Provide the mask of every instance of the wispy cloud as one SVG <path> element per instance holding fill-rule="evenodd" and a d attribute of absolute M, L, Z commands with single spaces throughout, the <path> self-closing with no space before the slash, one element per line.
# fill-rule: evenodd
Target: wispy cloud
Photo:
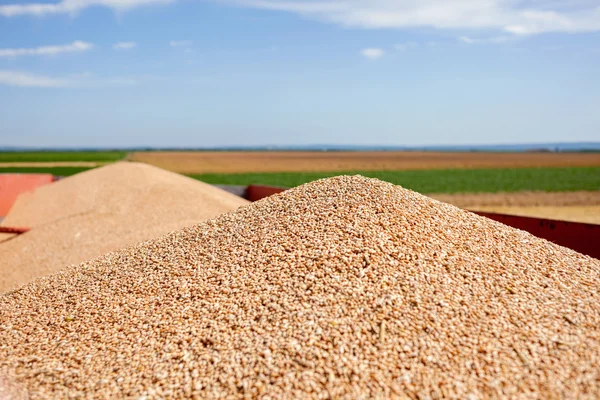
<path fill-rule="evenodd" d="M 137 45 L 137 43 L 135 42 L 130 41 L 126 42 L 119 42 L 113 45 L 113 49 L 120 50 L 127 50 L 135 48 Z"/>
<path fill-rule="evenodd" d="M 547 46 L 543 46 L 540 48 L 544 51 L 551 51 L 551 52 L 555 51 L 559 51 L 564 49 L 564 46 L 558 45 L 545 45 Z"/>
<path fill-rule="evenodd" d="M 462 42 L 468 44 L 499 44 L 506 43 L 514 39 L 514 37 L 506 36 L 499 36 L 484 38 L 474 38 L 467 36 L 462 36 L 458 38 Z"/>
<path fill-rule="evenodd" d="M 58 79 L 40 75 L 37 75 L 19 71 L 4 70 L 0 70 L 0 85 L 8 86 L 23 87 L 53 88 L 68 86 L 68 81 L 63 79 Z"/>
<path fill-rule="evenodd" d="M 165 4 L 173 2 L 177 0 L 63 0 L 55 3 L 35 3 L 13 4 L 0 5 L 0 16 L 9 17 L 13 17 L 25 15 L 42 16 L 56 14 L 75 14 L 89 7 L 98 6 L 112 9 L 116 11 L 125 11 L 139 7 L 156 4 Z"/>
<path fill-rule="evenodd" d="M 134 86 L 140 83 L 139 79 L 132 77 L 117 77 L 99 78 L 95 78 L 91 77 L 91 78 L 82 79 L 78 80 L 73 79 L 70 83 L 70 86 L 74 88 L 85 88 L 89 89 L 100 88 L 121 87 L 126 86 Z"/>
<path fill-rule="evenodd" d="M 418 43 L 414 42 L 410 41 L 412 42 L 401 43 L 395 44 L 394 47 L 397 50 L 403 51 L 408 49 L 418 47 Z"/>
<path fill-rule="evenodd" d="M 169 42 L 169 45 L 172 47 L 188 47 L 192 45 L 194 43 L 190 40 L 173 40 Z"/>
<path fill-rule="evenodd" d="M 82 41 L 75 41 L 70 44 L 49 46 L 45 46 L 34 48 L 8 48 L 0 49 L 0 57 L 39 56 L 51 56 L 63 53 L 77 52 L 81 52 L 89 50 L 93 48 L 93 44 Z"/>
<path fill-rule="evenodd" d="M 366 48 L 362 50 L 361 50 L 360 54 L 366 58 L 371 60 L 375 60 L 380 58 L 384 56 L 386 52 L 382 49 L 378 48 Z"/>
<path fill-rule="evenodd" d="M 380 0 L 376 1 L 354 0 L 229 0 L 243 6 L 296 13 L 305 16 L 345 26 L 371 29 L 380 28 L 401 28 L 430 27 L 438 29 L 478 29 L 485 30 L 494 29 L 517 35 L 524 35 L 548 32 L 585 32 L 600 31 L 600 7 L 596 0 L 587 0 L 575 2 L 571 0 L 538 0 L 526 1 L 504 0 Z"/>
<path fill-rule="evenodd" d="M 90 72 L 68 76 L 70 77 L 53 77 L 21 71 L 7 70 L 0 70 L 0 86 L 7 86 L 29 88 L 99 88 L 121 86 L 129 86 L 138 84 L 138 79 L 120 77 L 104 78 L 95 78 Z"/>

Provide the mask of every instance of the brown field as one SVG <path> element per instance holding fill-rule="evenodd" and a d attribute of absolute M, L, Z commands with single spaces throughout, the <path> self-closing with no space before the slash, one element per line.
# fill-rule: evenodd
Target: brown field
<path fill-rule="evenodd" d="M 475 152 L 458 153 L 436 152 L 280 152 L 182 152 L 167 151 L 163 152 L 133 152 L 127 159 L 148 163 L 175 172 L 191 174 L 211 173 L 284 172 L 373 170 L 409 170 L 413 169 L 476 168 L 541 167 L 565 167 L 600 166 L 600 153 L 483 153 Z"/>
<path fill-rule="evenodd" d="M 524 208 L 542 207 L 600 206 L 600 191 L 547 192 L 537 192 L 526 191 L 506 193 L 502 192 L 494 193 L 468 193 L 446 194 L 436 193 L 427 195 L 440 201 L 446 202 L 462 208 L 499 207 L 526 207 Z"/>
<path fill-rule="evenodd" d="M 507 207 L 497 206 L 481 206 L 470 208 L 470 210 L 477 211 L 482 211 L 521 216 L 568 221 L 596 224 L 600 224 L 600 206 L 576 206 L 554 207 L 550 206 L 532 207 L 525 207 L 511 206 Z"/>
<path fill-rule="evenodd" d="M 598 224 L 600 224 L 600 192 L 580 191 L 578 192 L 558 192 L 554 193 L 544 192 L 491 193 L 465 194 L 435 194 L 429 195 L 438 200 L 453 204 L 459 207 L 474 211 L 483 211 L 514 215 Z"/>

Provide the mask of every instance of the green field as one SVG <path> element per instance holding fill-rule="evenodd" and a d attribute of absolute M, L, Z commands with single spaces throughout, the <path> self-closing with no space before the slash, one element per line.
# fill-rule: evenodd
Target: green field
<path fill-rule="evenodd" d="M 123 159 L 127 154 L 127 152 L 119 151 L 67 151 L 63 152 L 47 151 L 33 151 L 31 152 L 0 152 L 0 162 L 110 162 Z"/>
<path fill-rule="evenodd" d="M 0 167 L 0 173 L 26 173 L 47 174 L 51 174 L 57 176 L 69 176 L 91 169 L 86 167 Z"/>
<path fill-rule="evenodd" d="M 466 193 L 489 192 L 546 191 L 551 192 L 585 190 L 600 190 L 600 167 L 588 167 L 586 168 L 533 168 L 511 169 L 471 169 L 388 171 L 363 171 L 300 173 L 255 173 L 233 174 L 212 174 L 192 175 L 192 177 L 208 183 L 237 185 L 260 184 L 291 187 L 318 179 L 339 175 L 351 175 L 358 174 L 383 180 L 423 193 Z"/>
<path fill-rule="evenodd" d="M 588 167 L 584 168 L 533 168 L 511 169 L 472 169 L 391 171 L 359 171 L 303 173 L 262 173 L 189 175 L 193 178 L 209 183 L 239 185 L 260 184 L 291 187 L 318 179 L 339 175 L 352 175 L 359 174 L 384 180 L 423 193 L 473 193 L 496 192 L 539 191 L 554 192 L 584 190 L 595 191 L 600 190 L 600 167 Z M 90 169 L 83 167 L 31 167 L 0 168 L 0 173 L 49 173 L 59 176 L 68 176 Z"/>

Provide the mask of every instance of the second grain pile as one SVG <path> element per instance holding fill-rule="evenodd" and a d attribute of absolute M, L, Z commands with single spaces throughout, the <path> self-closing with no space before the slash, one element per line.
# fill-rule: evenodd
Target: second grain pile
<path fill-rule="evenodd" d="M 144 164 L 120 162 L 78 174 L 20 196 L 3 223 L 8 226 L 27 226 L 33 228 L 30 232 L 0 243 L 0 293 L 73 264 L 77 264 L 96 257 L 200 222 L 249 203 L 243 199 L 209 185 L 187 177 Z"/>
<path fill-rule="evenodd" d="M 600 398 L 600 262 L 506 226 L 386 183 L 360 177 L 340 177 L 314 182 L 244 207 L 218 218 L 72 268 L 37 281 L 0 298 L 0 369 L 34 398 L 94 397 L 103 398 L 255 398 L 263 394 L 273 398 L 519 398 Z"/>

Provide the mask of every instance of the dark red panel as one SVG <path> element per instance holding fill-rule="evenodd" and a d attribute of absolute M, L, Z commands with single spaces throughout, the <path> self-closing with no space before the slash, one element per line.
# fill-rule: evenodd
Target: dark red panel
<path fill-rule="evenodd" d="M 259 185 L 249 185 L 246 190 L 246 199 L 253 202 L 287 190 L 287 188 Z"/>

